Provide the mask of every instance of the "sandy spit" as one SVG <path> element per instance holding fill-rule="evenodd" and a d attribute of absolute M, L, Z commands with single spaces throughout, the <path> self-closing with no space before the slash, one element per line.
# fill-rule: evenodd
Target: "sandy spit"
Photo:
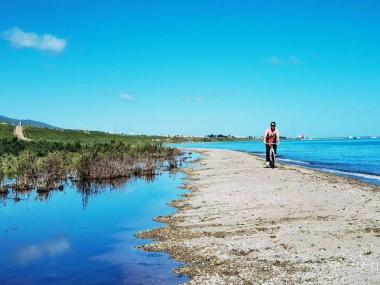
<path fill-rule="evenodd" d="M 155 242 L 143 247 L 149 251 L 162 251 L 170 253 L 175 259 L 185 262 L 187 266 L 178 269 L 178 273 L 187 274 L 191 277 L 190 284 L 380 284 L 380 188 L 350 179 L 292 166 L 282 165 L 275 169 L 266 169 L 262 160 L 255 156 L 245 153 L 223 150 L 200 150 L 206 156 L 191 168 L 185 170 L 188 174 L 188 179 L 184 185 L 190 191 L 183 199 L 171 202 L 178 211 L 172 216 L 158 217 L 157 220 L 166 223 L 165 227 L 138 234 L 143 238 L 154 238 Z"/>

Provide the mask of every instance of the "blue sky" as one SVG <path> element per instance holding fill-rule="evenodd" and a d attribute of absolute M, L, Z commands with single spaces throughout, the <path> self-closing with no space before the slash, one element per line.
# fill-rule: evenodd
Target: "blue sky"
<path fill-rule="evenodd" d="M 321 0 L 317 1 L 279 1 L 155 0 L 148 1 L 50 0 L 1 0 L 0 5 L 0 115 L 41 120 L 60 127 L 154 134 L 180 134 L 203 135 L 211 133 L 242 135 L 260 135 L 271 120 L 276 120 L 283 135 L 297 135 L 301 133 L 311 136 L 380 135 L 380 65 L 380 1 Z"/>

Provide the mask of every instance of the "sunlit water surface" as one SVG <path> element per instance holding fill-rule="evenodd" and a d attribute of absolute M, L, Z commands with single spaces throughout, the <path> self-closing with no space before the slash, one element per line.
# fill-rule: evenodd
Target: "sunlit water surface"
<path fill-rule="evenodd" d="M 62 191 L 53 191 L 46 200 L 42 200 L 34 192 L 28 196 L 23 195 L 21 201 L 15 203 L 12 194 L 1 202 L 0 210 L 0 284 L 118 284 L 178 284 L 186 281 L 188 277 L 175 275 L 172 270 L 182 265 L 171 259 L 167 254 L 145 252 L 135 247 L 148 243 L 150 240 L 142 240 L 135 237 L 136 232 L 158 227 L 163 225 L 152 221 L 155 216 L 172 214 L 174 210 L 166 204 L 185 192 L 179 188 L 185 175 L 179 173 L 173 174 L 165 172 L 151 182 L 138 179 L 117 187 L 104 186 L 97 190 L 92 188 L 90 193 L 85 194 L 70 184 Z"/>

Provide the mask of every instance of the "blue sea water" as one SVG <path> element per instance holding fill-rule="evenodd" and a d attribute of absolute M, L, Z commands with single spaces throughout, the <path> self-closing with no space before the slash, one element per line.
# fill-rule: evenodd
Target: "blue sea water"
<path fill-rule="evenodd" d="M 85 190 L 79 189 L 73 185 L 67 185 L 63 191 L 52 191 L 48 197 L 40 196 L 33 192 L 29 194 L 20 194 L 18 203 L 13 198 L 15 192 L 2 199 L 0 205 L 0 284 L 14 285 L 43 284 L 179 284 L 187 281 L 189 277 L 172 274 L 172 270 L 182 265 L 164 253 L 146 252 L 135 247 L 151 242 L 147 240 L 141 240 L 135 236 L 136 232 L 163 226 L 152 219 L 156 216 L 172 214 L 175 210 L 168 206 L 168 202 L 177 198 L 186 191 L 179 188 L 185 175 L 178 173 L 174 174 L 165 172 L 151 181 L 141 179 L 131 180 L 118 185 L 93 186 Z"/>
<path fill-rule="evenodd" d="M 278 148 L 278 159 L 283 162 L 300 165 L 325 171 L 334 173 L 338 175 L 344 175 L 349 176 L 371 183 L 380 185 L 380 139 L 359 139 L 355 140 L 343 139 L 313 140 L 282 141 Z M 234 150 L 258 154 L 263 156 L 265 152 L 265 148 L 263 142 L 250 142 L 221 142 L 199 143 L 177 144 L 174 146 L 182 147 L 205 148 L 210 148 Z"/>

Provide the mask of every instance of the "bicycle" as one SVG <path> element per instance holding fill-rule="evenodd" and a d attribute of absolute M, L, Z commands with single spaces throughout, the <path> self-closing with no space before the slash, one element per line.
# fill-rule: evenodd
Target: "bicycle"
<path fill-rule="evenodd" d="M 275 168 L 275 158 L 276 156 L 273 144 L 271 145 L 270 146 L 270 159 L 269 163 L 270 161 L 270 166 L 271 168 Z"/>

